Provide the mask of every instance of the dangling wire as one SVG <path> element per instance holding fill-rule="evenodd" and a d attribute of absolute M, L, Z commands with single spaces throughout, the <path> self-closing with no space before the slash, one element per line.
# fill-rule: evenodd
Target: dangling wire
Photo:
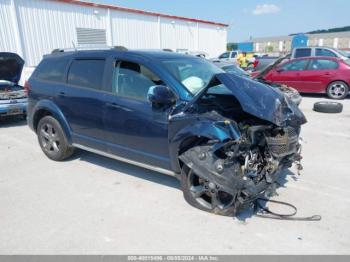
<path fill-rule="evenodd" d="M 294 217 L 297 213 L 297 208 L 293 205 L 285 202 L 273 200 L 271 200 L 263 198 L 259 198 L 255 200 L 254 208 L 257 217 L 274 219 L 283 220 L 304 221 L 318 221 L 322 220 L 320 215 L 315 215 L 308 217 Z M 288 214 L 280 214 L 272 211 L 268 208 L 261 205 L 259 201 L 275 203 L 281 205 L 287 206 L 293 209 L 293 212 L 292 212 Z M 259 209 L 263 211 L 264 212 L 260 212 Z"/>

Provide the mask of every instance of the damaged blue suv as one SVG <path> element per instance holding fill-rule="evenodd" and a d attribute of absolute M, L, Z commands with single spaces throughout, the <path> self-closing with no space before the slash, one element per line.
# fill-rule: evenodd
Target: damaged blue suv
<path fill-rule="evenodd" d="M 170 52 L 140 51 L 130 51 L 111 48 L 104 50 L 85 50 L 75 51 L 57 50 L 43 59 L 29 80 L 28 85 L 29 98 L 28 113 L 28 123 L 38 136 L 39 143 L 44 153 L 52 160 L 60 161 L 72 156 L 75 147 L 163 173 L 175 175 L 180 181 L 186 201 L 193 206 L 202 210 L 222 215 L 234 215 L 243 207 L 264 193 L 271 191 L 282 169 L 301 159 L 299 139 L 300 127 L 307 121 L 299 108 L 279 91 L 261 83 L 227 73 L 204 59 Z"/>

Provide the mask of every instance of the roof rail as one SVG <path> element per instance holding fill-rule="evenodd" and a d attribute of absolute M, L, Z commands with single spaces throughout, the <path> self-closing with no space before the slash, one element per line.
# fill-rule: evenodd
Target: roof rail
<path fill-rule="evenodd" d="M 71 48 L 59 48 L 55 49 L 50 53 L 52 54 L 66 52 L 70 52 L 88 50 L 112 50 L 110 49 L 121 51 L 127 51 L 129 50 L 125 47 L 123 46 L 114 46 L 112 47 L 104 45 L 102 46 L 83 46 Z"/>

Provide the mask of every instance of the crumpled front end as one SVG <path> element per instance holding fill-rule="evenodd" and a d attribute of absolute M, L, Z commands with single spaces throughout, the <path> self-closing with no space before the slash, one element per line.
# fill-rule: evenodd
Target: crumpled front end
<path fill-rule="evenodd" d="M 276 187 L 276 182 L 284 169 L 291 167 L 293 163 L 300 164 L 301 157 L 300 132 L 300 126 L 307 121 L 295 104 L 276 93 L 269 97 L 258 97 L 252 97 L 247 93 L 243 94 L 238 90 L 234 90 L 240 99 L 232 100 L 232 104 L 224 106 L 228 99 L 220 95 L 211 94 L 196 102 L 196 106 L 187 112 L 178 113 L 172 116 L 170 129 L 178 129 L 177 135 L 170 138 L 172 142 L 192 137 L 199 142 L 187 144 L 187 148 L 180 148 L 178 157 L 183 165 L 182 171 L 187 180 L 181 184 L 188 186 L 188 193 L 185 198 L 192 198 L 192 204 L 207 211 L 224 215 L 230 215 L 235 214 L 242 208 L 253 201 L 262 194 L 266 196 L 273 195 Z M 263 104 L 267 101 L 273 101 L 276 103 Z M 247 101 L 241 101 L 244 97 Z M 248 101 L 253 103 L 248 105 Z"/>
<path fill-rule="evenodd" d="M 236 132 L 240 132 L 240 138 L 221 142 L 210 140 L 203 144 L 191 148 L 179 156 L 180 160 L 195 174 L 204 181 L 209 181 L 215 185 L 214 192 L 209 186 L 203 190 L 197 200 L 207 199 L 207 206 L 211 211 L 219 213 L 229 207 L 230 213 L 235 214 L 242 207 L 254 200 L 261 194 L 271 195 L 274 193 L 275 183 L 284 168 L 289 168 L 293 162 L 299 162 L 301 158 L 300 153 L 301 147 L 299 143 L 298 134 L 299 131 L 291 127 L 281 128 L 274 128 L 271 126 L 238 126 L 226 120 L 227 130 L 239 128 Z M 192 187 L 200 186 L 199 182 Z M 194 192 L 197 196 L 199 192 Z"/>

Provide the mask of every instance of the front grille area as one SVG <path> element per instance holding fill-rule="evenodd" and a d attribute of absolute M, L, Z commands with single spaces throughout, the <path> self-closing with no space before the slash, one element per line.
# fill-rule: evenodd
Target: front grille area
<path fill-rule="evenodd" d="M 18 91 L 8 92 L 0 92 L 0 100 L 10 100 L 17 99 L 26 98 L 26 95 L 24 91 L 22 90 Z"/>
<path fill-rule="evenodd" d="M 296 130 L 293 128 L 286 128 L 283 130 L 283 134 L 278 134 L 278 135 L 274 137 L 270 136 L 266 137 L 266 140 L 271 154 L 275 157 L 280 158 L 294 153 L 297 152 L 298 148 L 298 136 Z"/>

